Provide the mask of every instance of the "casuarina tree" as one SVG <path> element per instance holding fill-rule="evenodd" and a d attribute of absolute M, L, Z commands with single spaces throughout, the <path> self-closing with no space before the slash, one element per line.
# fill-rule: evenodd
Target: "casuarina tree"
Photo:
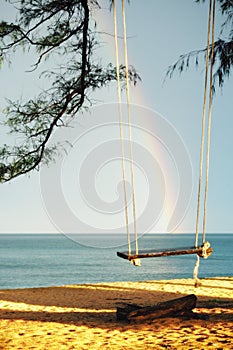
<path fill-rule="evenodd" d="M 216 85 L 223 86 L 225 81 L 225 78 L 229 78 L 231 71 L 233 67 L 233 0 L 217 0 L 217 10 L 220 10 L 222 15 L 222 20 L 221 30 L 217 39 L 214 43 L 214 64 L 213 87 L 215 90 Z M 190 52 L 186 54 L 182 54 L 176 62 L 168 68 L 167 76 L 171 77 L 175 71 L 182 72 L 190 67 L 194 63 L 197 67 L 200 63 L 200 57 L 205 56 L 207 51 L 207 47 L 195 50 Z M 200 0 L 196 0 L 196 2 L 202 2 Z M 209 54 L 211 55 L 211 50 L 209 50 Z M 203 3 L 206 0 L 202 0 Z"/>
<path fill-rule="evenodd" d="M 0 22 L 0 64 L 10 60 L 17 50 L 23 49 L 33 53 L 36 57 L 32 70 L 39 70 L 47 58 L 50 69 L 41 74 L 46 80 L 47 88 L 40 92 L 36 98 L 32 98 L 26 101 L 9 101 L 5 111 L 5 125 L 13 135 L 20 135 L 21 142 L 12 146 L 4 144 L 0 150 L 0 182 L 5 182 L 39 167 L 41 162 L 49 162 L 59 150 L 56 145 L 49 147 L 48 142 L 56 128 L 67 126 L 72 119 L 76 118 L 83 108 L 88 108 L 91 104 L 91 93 L 95 90 L 106 86 L 116 79 L 116 69 L 111 62 L 104 65 L 102 58 L 95 54 L 99 45 L 97 31 L 98 24 L 93 19 L 92 12 L 98 10 L 100 6 L 97 0 L 7 0 L 17 13 L 14 23 Z M 129 80 L 135 84 L 139 77 L 134 68 L 130 66 L 129 73 Z M 125 68 L 122 64 L 120 68 L 120 79 L 125 79 Z"/>

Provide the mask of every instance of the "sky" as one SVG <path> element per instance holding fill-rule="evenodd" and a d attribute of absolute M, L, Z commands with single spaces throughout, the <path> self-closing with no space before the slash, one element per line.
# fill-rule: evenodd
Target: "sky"
<path fill-rule="evenodd" d="M 204 61 L 200 60 L 199 69 L 194 65 L 180 76 L 177 72 L 171 79 L 164 80 L 168 67 L 178 59 L 180 55 L 196 49 L 204 48 L 206 44 L 208 8 L 207 4 L 197 4 L 192 0 L 133 0 L 126 8 L 128 56 L 129 61 L 136 69 L 143 80 L 130 89 L 131 113 L 134 149 L 135 175 L 135 195 L 137 207 L 138 228 L 139 232 L 172 232 L 191 233 L 195 231 L 201 126 L 204 78 Z M 93 95 L 93 106 L 88 113 L 78 116 L 73 128 L 54 134 L 54 140 L 67 140 L 74 145 L 48 168 L 43 167 L 41 171 L 36 171 L 27 176 L 21 176 L 0 186 L 0 212 L 1 218 L 0 233 L 25 233 L 92 232 L 125 232 L 124 213 L 122 201 L 122 184 L 120 154 L 116 153 L 120 148 L 116 83 Z M 232 208 L 233 204 L 233 168 L 232 155 L 233 143 L 232 132 L 233 128 L 232 107 L 232 76 L 221 90 L 217 88 L 213 103 L 209 184 L 207 208 L 207 232 L 222 233 L 233 232 Z M 18 52 L 10 66 L 4 65 L 0 72 L 1 81 L 0 102 L 1 111 L 4 107 L 6 98 L 17 99 L 23 96 L 27 98 L 37 93 L 43 84 L 36 73 L 31 74 L 26 72 L 33 58 L 28 53 Z M 112 36 L 108 34 L 113 34 L 113 15 L 109 12 L 108 1 L 102 1 L 102 9 L 94 12 L 94 17 L 100 25 L 100 31 L 107 34 L 99 34 L 101 45 L 96 54 L 102 57 L 103 62 L 115 62 L 114 42 Z M 1 17 L 10 20 L 12 15 L 9 5 L 1 1 Z M 219 34 L 222 17 L 217 7 L 216 20 L 216 38 Z M 120 1 L 118 1 L 118 35 L 122 37 L 122 27 L 120 19 Z M 13 140 L 1 129 L 1 143 L 9 143 Z M 126 176 L 130 183 L 130 156 L 126 156 Z M 120 59 L 123 63 L 123 50 L 122 39 L 119 39 Z M 123 125 L 124 137 L 128 141 L 127 127 Z M 132 213 L 129 213 L 130 228 L 133 222 Z M 128 207 L 132 212 L 132 199 Z"/>

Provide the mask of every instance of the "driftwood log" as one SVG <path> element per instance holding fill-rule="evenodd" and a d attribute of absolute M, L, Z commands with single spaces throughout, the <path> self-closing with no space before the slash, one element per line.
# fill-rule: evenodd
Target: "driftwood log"
<path fill-rule="evenodd" d="M 146 320 L 151 320 L 164 317 L 169 317 L 186 316 L 191 317 L 195 314 L 191 311 L 196 307 L 197 301 L 197 297 L 193 294 L 183 297 L 163 302 L 158 303 L 152 306 L 143 307 L 136 304 L 125 304 L 117 307 L 117 320 L 132 322 L 138 322 Z"/>

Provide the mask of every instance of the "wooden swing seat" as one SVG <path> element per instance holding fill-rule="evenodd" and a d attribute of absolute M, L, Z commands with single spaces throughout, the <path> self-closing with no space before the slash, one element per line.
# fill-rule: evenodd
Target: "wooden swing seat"
<path fill-rule="evenodd" d="M 212 254 L 213 250 L 208 242 L 205 242 L 202 246 L 196 247 L 181 248 L 162 250 L 142 250 L 138 253 L 136 254 L 133 250 L 130 254 L 127 252 L 117 252 L 117 255 L 122 258 L 130 261 L 132 260 L 144 258 L 163 257 L 171 256 L 182 255 L 196 254 L 203 258 L 207 258 Z"/>

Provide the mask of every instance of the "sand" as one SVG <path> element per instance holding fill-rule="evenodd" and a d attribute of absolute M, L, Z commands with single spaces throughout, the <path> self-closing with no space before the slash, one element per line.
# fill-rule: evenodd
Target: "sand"
<path fill-rule="evenodd" d="M 203 279 L 201 287 L 195 288 L 191 279 L 181 279 L 165 281 L 129 282 L 76 285 L 44 288 L 8 290 L 0 290 L 0 349 L 85 349 L 91 350 L 96 349 L 183 349 L 233 349 L 233 277 Z M 194 312 L 198 313 L 201 319 L 183 319 L 179 317 L 165 318 L 145 322 L 135 323 L 120 322 L 116 320 L 116 306 L 123 302 L 128 303 L 136 303 L 140 305 L 152 305 L 156 303 L 194 293 L 198 298 L 198 304 Z"/>

